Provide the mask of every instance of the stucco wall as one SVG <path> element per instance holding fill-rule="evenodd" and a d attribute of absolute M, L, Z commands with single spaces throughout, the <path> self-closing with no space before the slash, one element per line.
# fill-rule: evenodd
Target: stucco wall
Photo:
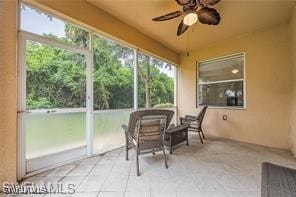
<path fill-rule="evenodd" d="M 16 137 L 16 133 L 17 100 L 16 96 L 17 94 L 16 61 L 17 57 L 16 54 L 17 32 L 16 18 L 17 8 L 16 4 L 17 0 L 0 0 L 0 96 L 0 165 L 0 184 L 1 186 L 3 181 L 16 181 L 16 156 L 17 152 L 16 150 L 17 142 Z"/>
<path fill-rule="evenodd" d="M 290 44 L 291 60 L 293 64 L 293 93 L 291 107 L 291 111 L 290 124 L 291 122 L 290 129 L 290 141 L 291 149 L 295 156 L 296 156 L 296 8 L 295 6 L 293 15 L 290 23 L 290 40 L 291 38 Z"/>
<path fill-rule="evenodd" d="M 230 54 L 241 52 L 246 52 L 246 78 L 247 110 L 209 109 L 205 117 L 204 128 L 206 135 L 227 138 L 235 140 L 276 147 L 288 148 L 289 118 L 290 99 L 292 88 L 292 68 L 289 56 L 289 25 L 283 25 L 255 32 L 214 44 L 206 48 L 190 53 L 189 57 L 183 54 L 180 60 L 178 91 L 179 91 L 178 104 L 180 117 L 186 114 L 196 114 L 198 110 L 196 108 L 196 62 Z M 228 121 L 222 121 L 222 114 L 228 115 Z"/>

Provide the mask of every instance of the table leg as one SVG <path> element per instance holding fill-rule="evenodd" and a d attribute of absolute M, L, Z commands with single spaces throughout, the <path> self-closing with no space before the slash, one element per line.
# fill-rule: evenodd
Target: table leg
<path fill-rule="evenodd" d="M 170 134 L 170 154 L 172 154 L 172 134 Z"/>

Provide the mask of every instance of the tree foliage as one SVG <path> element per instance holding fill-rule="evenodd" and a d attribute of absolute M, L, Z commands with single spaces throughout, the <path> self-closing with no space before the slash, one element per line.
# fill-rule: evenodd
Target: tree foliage
<path fill-rule="evenodd" d="M 78 108 L 86 106 L 86 58 L 82 55 L 50 46 L 28 41 L 26 54 L 27 74 L 27 108 L 31 109 L 64 108 Z M 133 85 L 134 87 L 133 67 L 134 55 L 133 50 L 122 46 L 117 43 L 99 36 L 94 36 L 93 42 L 94 60 L 94 70 L 93 74 L 94 90 L 94 107 L 96 110 L 103 109 L 121 109 L 133 107 Z M 166 67 L 170 68 L 168 64 L 154 59 L 147 61 L 144 56 L 139 58 L 139 67 L 138 71 L 139 81 L 138 87 L 139 97 L 139 107 L 163 106 L 161 104 L 170 105 L 167 103 L 173 103 L 174 89 L 174 80 L 160 69 Z M 65 38 L 59 38 L 50 34 L 45 36 L 65 42 L 74 44 L 85 48 L 89 47 L 89 36 L 88 32 L 69 24 L 65 24 Z"/>

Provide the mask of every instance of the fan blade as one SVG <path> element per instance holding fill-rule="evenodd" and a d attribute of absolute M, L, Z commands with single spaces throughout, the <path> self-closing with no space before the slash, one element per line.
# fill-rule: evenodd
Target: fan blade
<path fill-rule="evenodd" d="M 205 6 L 212 6 L 216 4 L 222 0 L 200 0 L 200 4 L 201 4 Z"/>
<path fill-rule="evenodd" d="M 220 23 L 221 17 L 220 19 L 220 14 L 213 8 L 212 8 L 205 7 L 201 9 L 197 12 L 198 14 L 198 18 L 200 22 L 200 23 L 204 24 L 213 25 L 218 25 Z"/>
<path fill-rule="evenodd" d="M 176 12 L 169 13 L 165 15 L 157 17 L 152 19 L 154 21 L 162 21 L 169 20 L 180 16 L 184 13 L 181 11 L 174 11 Z"/>
<path fill-rule="evenodd" d="M 194 0 L 176 0 L 176 1 L 178 4 L 183 6 L 188 4 L 192 2 L 192 1 L 196 1 Z"/>
<path fill-rule="evenodd" d="M 179 36 L 185 32 L 189 27 L 189 26 L 183 23 L 183 20 L 182 20 L 178 27 L 177 36 Z"/>
<path fill-rule="evenodd" d="M 186 12 L 190 10 L 195 10 L 199 7 L 196 5 L 198 5 L 196 1 L 195 0 L 193 1 L 192 2 L 188 4 L 183 6 L 183 11 Z"/>

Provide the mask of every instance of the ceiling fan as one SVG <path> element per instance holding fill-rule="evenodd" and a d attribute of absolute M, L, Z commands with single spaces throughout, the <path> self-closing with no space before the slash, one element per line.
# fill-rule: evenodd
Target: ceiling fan
<path fill-rule="evenodd" d="M 188 28 L 194 24 L 199 20 L 200 23 L 204 24 L 213 25 L 217 25 L 219 24 L 221 19 L 220 15 L 216 9 L 209 7 L 216 4 L 222 0 L 176 0 L 176 1 L 179 5 L 183 6 L 183 11 L 177 11 L 166 14 L 152 19 L 154 21 L 164 21 L 179 17 L 179 16 L 184 15 L 184 17 L 180 24 L 179 24 L 177 32 L 177 36 L 179 36 L 185 32 Z"/>

